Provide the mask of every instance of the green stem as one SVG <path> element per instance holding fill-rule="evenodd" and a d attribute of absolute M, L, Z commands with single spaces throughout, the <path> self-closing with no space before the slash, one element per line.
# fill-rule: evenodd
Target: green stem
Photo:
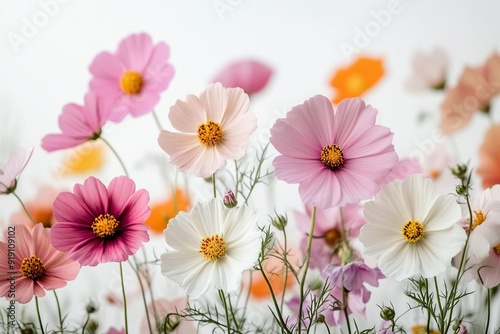
<path fill-rule="evenodd" d="M 302 332 L 301 331 L 302 323 L 302 314 L 304 299 L 304 288 L 309 265 L 310 261 L 310 256 L 314 231 L 315 223 L 316 212 L 316 208 L 314 205 L 312 208 L 310 229 L 307 242 L 306 255 L 305 263 L 303 265 L 303 269 L 304 269 L 302 278 L 300 284 L 300 300 L 299 304 L 298 325 L 298 333 Z"/>
<path fill-rule="evenodd" d="M 125 333 L 128 334 L 128 325 L 127 310 L 127 306 L 126 297 L 124 280 L 123 273 L 123 269 L 122 262 L 120 262 L 119 265 L 120 271 L 121 285 L 123 300 L 124 317 L 125 325 Z"/>
<path fill-rule="evenodd" d="M 349 318 L 347 302 L 347 292 L 344 288 L 342 282 L 342 286 L 343 294 L 342 292 L 343 306 L 342 304 L 344 314 L 345 316 L 348 332 L 350 334 L 352 333 Z"/>
<path fill-rule="evenodd" d="M 229 312 L 227 305 L 227 303 L 224 292 L 220 289 L 219 290 L 219 296 L 224 306 L 225 313 L 226 319 L 227 332 L 228 334 L 231 333 L 230 328 L 231 328 L 231 324 Z"/>
<path fill-rule="evenodd" d="M 32 216 L 28 211 L 22 200 L 20 198 L 15 192 L 12 192 L 12 193 L 17 199 L 21 205 L 24 211 L 30 220 L 33 224 L 37 224 L 37 223 Z"/>
<path fill-rule="evenodd" d="M 37 314 L 40 327 L 42 334 L 45 334 L 41 317 L 39 306 L 38 298 L 39 297 L 35 296 L 35 301 Z"/>
<path fill-rule="evenodd" d="M 441 298 L 440 296 L 438 284 L 436 276 L 434 276 L 434 282 L 436 293 L 436 298 L 437 300 L 440 314 L 443 314 L 443 308 L 441 302 Z M 444 327 L 444 324 L 441 324 L 440 328 Z"/>
<path fill-rule="evenodd" d="M 284 242 L 284 246 L 283 259 L 285 267 L 285 275 L 283 285 L 283 290 L 282 294 L 281 303 L 280 308 L 281 306 L 281 311 L 283 311 L 283 308 L 286 291 L 286 287 L 288 278 L 287 251 L 287 237 L 286 233 L 285 228 L 283 228 Z"/>
<path fill-rule="evenodd" d="M 488 334 L 490 321 L 491 307 L 491 289 L 488 288 L 487 291 L 487 319 L 485 331 L 485 332 L 483 333 Z"/>
<path fill-rule="evenodd" d="M 54 295 L 56 300 L 58 315 L 60 327 L 60 330 L 61 334 L 64 334 L 64 329 L 62 315 L 61 311 L 60 304 L 56 291 L 57 290 L 53 290 Z"/>
<path fill-rule="evenodd" d="M 113 147 L 105 138 L 101 137 L 100 137 L 103 142 L 108 146 L 119 162 L 126 176 L 129 177 L 129 174 L 127 169 L 123 161 L 120 157 L 116 150 Z"/>
<path fill-rule="evenodd" d="M 151 113 L 152 113 L 154 120 L 159 130 L 162 131 L 163 129 L 162 125 L 161 124 L 157 114 L 156 113 L 155 109 L 153 109 Z"/>
<path fill-rule="evenodd" d="M 85 334 L 85 330 L 88 323 L 90 319 L 90 313 L 87 313 L 87 318 L 82 328 L 82 334 Z"/>
<path fill-rule="evenodd" d="M 427 319 L 426 328 L 427 334 L 430 334 L 430 329 L 431 311 L 429 307 L 427 310 Z M 425 280 L 426 284 L 425 288 L 426 290 L 427 300 L 430 300 L 429 289 L 429 283 L 427 277 Z M 439 296 L 436 297 L 439 299 Z"/>
<path fill-rule="evenodd" d="M 129 263 L 136 275 L 140 286 L 141 290 L 142 297 L 145 310 L 146 316 L 147 321 L 150 334 L 153 334 L 147 304 L 144 287 L 139 273 L 139 267 L 135 258 L 135 256 L 132 256 L 133 260 L 135 264 L 135 267 L 130 261 Z M 154 301 L 151 302 L 154 303 Z"/>

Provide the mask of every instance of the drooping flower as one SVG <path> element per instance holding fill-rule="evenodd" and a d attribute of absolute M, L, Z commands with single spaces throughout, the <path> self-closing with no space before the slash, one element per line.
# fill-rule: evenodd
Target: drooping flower
<path fill-rule="evenodd" d="M 466 233 L 457 223 L 461 217 L 460 208 L 452 196 L 438 196 L 434 191 L 432 181 L 424 178 L 420 175 L 411 175 L 403 181 L 397 180 L 383 186 L 381 191 L 376 195 L 374 200 L 367 202 L 364 206 L 364 212 L 368 223 L 361 228 L 359 239 L 364 246 L 364 254 L 378 258 L 378 266 L 385 276 L 401 280 L 419 274 L 426 278 L 434 276 L 444 271 L 449 265 L 452 257 L 456 255 L 463 247 L 466 237 Z"/>
<path fill-rule="evenodd" d="M 16 188 L 17 184 L 17 179 L 20 174 L 24 169 L 26 165 L 31 157 L 33 150 L 32 148 L 27 155 L 26 151 L 22 148 L 18 148 L 11 152 L 7 161 L 5 164 L 0 164 L 0 194 L 8 194 L 14 192 Z"/>
<path fill-rule="evenodd" d="M 102 182 L 94 177 L 87 178 L 83 184 L 76 184 L 72 192 L 64 192 L 59 194 L 54 203 L 54 215 L 58 222 L 52 228 L 51 241 L 55 248 L 69 253 L 70 258 L 79 262 L 83 265 L 95 266 L 100 263 L 125 261 L 129 256 L 134 254 L 149 238 L 147 231 L 148 227 L 144 223 L 150 213 L 148 192 L 143 189 L 136 191 L 135 183 L 125 175 L 113 179 L 107 188 Z"/>
<path fill-rule="evenodd" d="M 322 273 L 323 278 L 327 278 L 333 288 L 330 292 L 330 298 L 337 303 L 342 304 L 345 299 L 345 305 L 341 305 L 346 308 L 348 314 L 354 314 L 362 319 L 366 319 L 366 306 L 371 296 L 370 292 L 364 284 L 368 284 L 377 287 L 379 279 L 384 278 L 379 269 L 370 267 L 362 262 L 355 261 L 343 266 L 329 266 L 324 269 Z M 346 320 L 344 311 L 340 309 L 333 309 L 324 313 L 326 322 L 331 325 L 336 326 L 343 324 Z"/>
<path fill-rule="evenodd" d="M 344 99 L 349 98 L 360 97 L 377 83 L 384 74 L 383 61 L 379 58 L 359 57 L 355 62 L 343 68 L 337 70 L 331 79 L 330 84 L 336 91 L 335 97 L 332 100 L 334 104 L 337 104 Z"/>
<path fill-rule="evenodd" d="M 342 257 L 350 256 L 347 254 L 338 254 L 343 252 L 342 243 L 347 242 L 352 238 L 358 237 L 360 229 L 366 222 L 362 212 L 362 208 L 360 204 L 346 205 L 341 209 L 337 207 L 326 209 L 316 209 L 315 224 L 313 233 L 314 237 L 312 243 L 310 265 L 311 268 L 315 268 L 322 269 L 329 265 L 342 263 Z M 304 253 L 307 248 L 307 236 L 311 219 L 312 208 L 311 205 L 305 205 L 306 213 L 296 212 L 295 215 L 298 229 L 304 236 L 301 243 Z"/>
<path fill-rule="evenodd" d="M 439 90 L 443 89 L 445 85 L 448 63 L 448 57 L 445 51 L 440 48 L 436 48 L 427 54 L 420 51 L 415 54 L 412 60 L 413 73 L 411 78 L 407 81 L 407 86 L 410 90 L 417 91 L 422 91 L 430 89 Z"/>
<path fill-rule="evenodd" d="M 152 110 L 160 98 L 160 93 L 167 88 L 174 74 L 174 68 L 168 61 L 170 54 L 169 46 L 163 42 L 153 45 L 151 37 L 144 33 L 131 35 L 121 41 L 115 54 L 104 52 L 97 55 L 88 69 L 93 75 L 90 85 L 91 90 L 95 91 L 100 97 L 111 100 L 113 104 L 109 119 L 116 122 L 120 121 L 129 113 L 135 117 L 140 116 Z"/>
<path fill-rule="evenodd" d="M 245 60 L 241 61 L 238 61 L 231 64 L 222 70 L 215 78 L 212 82 L 220 82 L 224 87 L 231 88 L 242 88 L 246 94 L 251 95 L 261 91 L 267 84 L 273 72 L 273 70 L 268 66 L 256 60 Z"/>
<path fill-rule="evenodd" d="M 181 171 L 188 170 L 196 176 L 205 177 L 211 176 L 217 170 L 223 168 L 228 159 L 236 160 L 243 157 L 250 140 L 250 136 L 256 128 L 256 118 L 254 113 L 249 111 L 249 97 L 239 88 L 225 88 L 219 83 L 209 85 L 200 96 L 188 95 L 185 102 L 178 100 L 175 105 L 170 108 L 169 118 L 173 126 L 179 133 L 162 130 L 158 138 L 159 145 L 170 157 L 170 162 L 179 167 Z"/>
<path fill-rule="evenodd" d="M 211 287 L 228 292 L 234 291 L 239 287 L 243 271 L 252 267 L 257 259 L 260 250 L 261 238 L 257 223 L 257 217 L 255 212 L 245 206 L 228 209 L 218 199 L 213 199 L 208 202 L 196 204 L 190 213 L 181 212 L 173 219 L 169 223 L 164 233 L 168 248 L 167 252 L 161 256 L 161 273 L 176 282 L 187 291 L 189 296 L 196 298 L 208 291 Z"/>
<path fill-rule="evenodd" d="M 25 225 L 20 225 L 9 227 L 15 237 L 15 252 L 9 245 L 9 241 L 4 242 L 0 242 L 0 296 L 4 297 L 8 300 L 15 300 L 23 304 L 28 303 L 34 296 L 41 297 L 45 296 L 46 290 L 51 290 L 63 287 L 71 280 L 75 279 L 79 272 L 80 268 L 79 264 L 69 259 L 68 255 L 55 249 L 50 243 L 49 236 L 51 232 L 49 228 L 44 228 L 42 224 L 38 224 L 30 231 Z M 11 284 L 15 284 L 15 294 L 9 293 L 11 289 Z M 12 252 L 14 255 L 14 261 L 10 261 Z"/>
<path fill-rule="evenodd" d="M 391 141 L 393 135 L 388 128 L 374 124 L 377 110 L 360 99 L 346 99 L 340 103 L 335 114 L 329 100 L 325 96 L 318 95 L 297 106 L 287 113 L 286 118 L 278 119 L 272 128 L 270 142 L 282 154 L 274 159 L 273 164 L 277 178 L 290 183 L 299 183 L 299 193 L 303 202 L 323 209 L 350 204 L 357 204 L 360 200 L 369 199 L 374 195 L 378 185 L 391 171 L 398 159 Z"/>
<path fill-rule="evenodd" d="M 46 135 L 42 140 L 41 146 L 48 152 L 75 147 L 88 141 L 99 139 L 101 134 L 103 125 L 108 121 L 110 110 L 110 103 L 105 99 L 98 97 L 94 92 L 90 91 L 85 95 L 83 106 L 71 103 L 64 106 L 63 111 L 58 120 L 60 129 L 62 133 Z"/>
<path fill-rule="evenodd" d="M 179 211 L 185 211 L 189 210 L 189 200 L 184 190 L 180 188 L 176 188 L 176 197 L 171 196 L 167 200 L 156 203 L 151 206 L 151 213 L 149 217 L 144 223 L 151 228 L 151 231 L 157 234 L 162 234 L 167 225 L 170 220 L 176 216 Z"/>
<path fill-rule="evenodd" d="M 479 166 L 477 171 L 481 178 L 483 188 L 489 188 L 496 184 L 500 184 L 500 147 L 498 144 L 500 141 L 500 124 L 497 124 L 490 127 L 485 133 L 483 142 L 479 150 Z"/>

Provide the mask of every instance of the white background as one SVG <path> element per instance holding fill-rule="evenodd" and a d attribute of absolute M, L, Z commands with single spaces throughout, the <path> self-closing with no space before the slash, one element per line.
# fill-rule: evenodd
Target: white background
<path fill-rule="evenodd" d="M 259 119 L 257 142 L 266 140 L 267 131 L 277 117 L 282 117 L 293 106 L 319 93 L 333 98 L 333 90 L 329 85 L 329 80 L 336 69 L 352 62 L 341 50 L 341 45 L 347 43 L 355 46 L 356 33 L 375 25 L 380 28 L 359 50 L 359 54 L 384 58 L 385 76 L 363 98 L 379 110 L 378 122 L 391 128 L 395 134 L 394 143 L 398 154 L 408 156 L 426 146 L 435 131 L 439 116 L 439 106 L 443 98 L 441 93 L 411 93 L 404 87 L 412 75 L 411 60 L 416 51 L 430 52 L 437 47 L 443 48 L 450 57 L 448 79 L 451 85 L 455 83 L 465 65 L 476 66 L 484 62 L 492 52 L 500 48 L 500 2 L 494 0 L 474 1 L 362 1 L 248 0 L 162 1 L 157 0 L 137 1 L 14 1 L 0 0 L 0 157 L 3 162 L 15 146 L 34 147 L 34 154 L 19 183 L 18 194 L 25 199 L 32 197 L 40 185 L 49 184 L 70 188 L 74 183 L 83 181 L 84 176 L 62 179 L 56 175 L 55 168 L 64 158 L 64 152 L 48 153 L 41 149 L 40 141 L 45 134 L 58 132 L 57 119 L 64 105 L 71 102 L 82 103 L 91 77 L 88 68 L 94 56 L 104 50 L 113 52 L 121 39 L 132 33 L 146 32 L 152 36 L 154 42 L 164 41 L 171 46 L 171 61 L 177 73 L 156 109 L 166 128 L 168 107 L 189 93 L 198 94 L 226 64 L 234 60 L 254 58 L 272 66 L 274 74 L 266 90 L 252 98 L 252 107 Z M 163 197 L 164 190 L 157 182 L 158 170 L 148 166 L 148 157 L 163 154 L 156 142 L 158 131 L 149 114 L 137 119 L 129 118 L 110 130 L 107 138 L 123 156 L 138 186 L 149 190 L 153 199 Z M 475 117 L 472 124 L 453 138 L 462 158 L 477 163 L 476 152 L 488 123 L 485 118 Z M 298 202 L 294 187 L 283 185 L 279 182 L 277 198 L 284 200 L 272 204 L 281 209 Z M 2 196 L 0 200 L 0 220 L 6 225 L 12 212 L 20 209 L 13 197 Z M 376 22 L 375 15 L 392 4 L 399 9 L 382 25 Z M 110 157 L 102 176 L 105 183 L 118 173 L 119 165 Z M 418 114 L 424 111 L 432 115 L 424 124 L 417 125 Z M 499 109 L 493 105 L 494 117 Z M 26 28 L 34 23 L 34 29 Z"/>

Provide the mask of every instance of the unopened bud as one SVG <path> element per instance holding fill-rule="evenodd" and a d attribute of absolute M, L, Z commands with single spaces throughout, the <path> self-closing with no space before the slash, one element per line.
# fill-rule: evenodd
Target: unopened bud
<path fill-rule="evenodd" d="M 238 202 L 235 195 L 231 189 L 226 189 L 224 196 L 223 202 L 226 207 L 229 208 L 234 208 L 238 203 Z"/>
<path fill-rule="evenodd" d="M 97 311 L 97 307 L 93 302 L 89 302 L 89 304 L 87 304 L 86 309 L 87 313 L 91 314 Z"/>
<path fill-rule="evenodd" d="M 383 308 L 382 306 L 380 313 L 380 317 L 384 320 L 389 321 L 394 319 L 395 315 L 395 313 L 394 309 L 390 307 L 384 306 Z"/>
<path fill-rule="evenodd" d="M 458 185 L 457 187 L 456 185 L 456 193 L 459 195 L 463 196 L 467 194 L 467 187 L 462 185 Z"/>
<path fill-rule="evenodd" d="M 287 216 L 279 215 L 277 214 L 276 218 L 273 219 L 272 222 L 271 222 L 274 227 L 281 231 L 283 231 L 284 230 L 286 226 L 288 221 Z"/>
<path fill-rule="evenodd" d="M 460 179 L 464 179 L 467 172 L 468 166 L 465 164 L 458 164 L 451 168 L 451 170 L 452 174 L 456 177 Z"/>

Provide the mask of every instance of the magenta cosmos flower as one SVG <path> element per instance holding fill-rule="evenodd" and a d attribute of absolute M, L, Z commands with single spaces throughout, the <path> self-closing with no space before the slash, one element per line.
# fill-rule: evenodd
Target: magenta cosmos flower
<path fill-rule="evenodd" d="M 172 126 L 181 133 L 176 133 L 165 130 L 161 131 L 158 140 L 160 146 L 170 157 L 170 162 L 179 167 L 181 171 L 188 170 L 196 176 L 205 177 L 211 176 L 215 171 L 225 166 L 226 160 L 231 159 L 236 160 L 242 158 L 250 141 L 250 136 L 256 128 L 256 118 L 254 113 L 249 111 L 249 97 L 241 88 L 225 88 L 219 83 L 211 84 L 199 97 L 189 94 L 184 102 L 179 100 L 170 108 L 169 116 Z"/>
<path fill-rule="evenodd" d="M 23 148 L 18 148 L 10 153 L 7 162 L 4 164 L 0 164 L 0 194 L 7 194 L 11 193 L 16 190 L 17 183 L 17 179 L 20 174 L 23 170 L 31 157 L 33 149 L 27 154 Z"/>
<path fill-rule="evenodd" d="M 110 116 L 110 120 L 117 122 L 122 120 L 129 113 L 135 117 L 140 116 L 152 110 L 159 100 L 159 94 L 167 88 L 174 74 L 173 66 L 167 62 L 170 55 L 170 48 L 164 41 L 153 46 L 151 37 L 143 33 L 129 36 L 120 42 L 116 53 L 103 52 L 96 56 L 89 68 L 94 77 L 90 83 L 90 88 L 101 96 L 114 102 Z"/>
<path fill-rule="evenodd" d="M 80 266 L 77 262 L 70 260 L 67 254 L 56 250 L 50 243 L 49 236 L 51 231 L 40 224 L 36 224 L 31 231 L 25 225 L 10 226 L 7 232 L 8 238 L 6 242 L 0 242 L 0 296 L 10 300 L 14 300 L 24 304 L 30 302 L 33 296 L 44 297 L 46 291 L 64 287 L 68 281 L 75 279 L 79 272 Z"/>
<path fill-rule="evenodd" d="M 98 98 L 94 92 L 90 91 L 85 95 L 83 107 L 72 103 L 67 105 L 63 108 L 63 112 L 59 117 L 59 127 L 62 133 L 58 134 L 50 134 L 45 136 L 42 140 L 41 146 L 48 152 L 77 146 L 91 140 L 95 140 L 100 137 L 102 127 L 108 119 L 111 105 L 107 99 Z"/>
<path fill-rule="evenodd" d="M 318 95 L 291 109 L 284 119 L 278 119 L 272 128 L 270 142 L 282 154 L 274 159 L 273 164 L 277 178 L 290 183 L 299 183 L 299 192 L 303 202 L 323 209 L 357 203 L 362 200 L 371 198 L 375 193 L 378 185 L 391 171 L 398 160 L 392 144 L 393 135 L 389 129 L 375 124 L 377 110 L 358 98 L 348 99 L 341 101 L 335 114 L 329 99 L 324 96 Z"/>
<path fill-rule="evenodd" d="M 213 82 L 220 82 L 225 87 L 230 88 L 234 88 L 238 87 L 243 89 L 249 95 L 255 94 L 265 88 L 273 72 L 270 67 L 260 62 L 253 60 L 244 60 L 242 61 L 234 62 L 222 70 L 222 72 L 217 75 Z"/>
<path fill-rule="evenodd" d="M 54 203 L 54 216 L 58 222 L 52 228 L 51 241 L 55 248 L 69 253 L 71 259 L 78 261 L 83 265 L 95 266 L 100 263 L 109 262 L 122 262 L 137 251 L 149 238 L 147 231 L 148 227 L 143 223 L 148 217 L 150 213 L 148 192 L 143 189 L 136 191 L 134 182 L 126 176 L 121 176 L 113 179 L 107 189 L 101 181 L 93 177 L 86 179 L 83 185 L 75 184 L 73 192 L 66 192 L 59 194 Z"/>

